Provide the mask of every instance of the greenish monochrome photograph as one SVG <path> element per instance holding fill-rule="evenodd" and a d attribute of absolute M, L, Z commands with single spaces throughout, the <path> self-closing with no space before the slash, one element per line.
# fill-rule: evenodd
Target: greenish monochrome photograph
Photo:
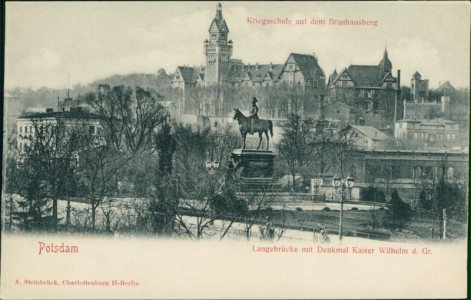
<path fill-rule="evenodd" d="M 5 1 L 4 12 L 3 140 L 1 214 L 1 299 L 467 299 L 469 164 L 470 3 L 465 1 L 424 2 L 322 1 L 174 1 L 89 1 Z"/>

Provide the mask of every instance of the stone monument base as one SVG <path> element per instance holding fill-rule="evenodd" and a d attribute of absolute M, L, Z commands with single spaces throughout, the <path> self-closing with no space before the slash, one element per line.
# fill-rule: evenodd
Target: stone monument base
<path fill-rule="evenodd" d="M 242 190 L 258 190 L 267 188 L 274 185 L 273 174 L 274 176 L 274 158 L 277 156 L 271 150 L 257 150 L 235 149 L 231 154 L 232 163 L 234 168 L 234 174 L 236 179 L 240 182 L 240 186 Z"/>

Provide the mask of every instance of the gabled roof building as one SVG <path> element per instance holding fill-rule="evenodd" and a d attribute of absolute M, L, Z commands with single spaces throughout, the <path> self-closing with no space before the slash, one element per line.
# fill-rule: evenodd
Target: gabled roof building
<path fill-rule="evenodd" d="M 392 69 L 393 65 L 389 58 L 387 50 L 385 49 L 382 60 L 376 65 L 351 65 L 340 72 L 334 71 L 329 77 L 327 85 L 327 102 L 342 102 L 359 110 L 361 117 L 365 120 L 365 124 L 381 128 L 391 124 L 398 116 L 402 116 L 402 106 L 395 103 L 401 99 L 398 96 L 400 92 L 400 71 L 397 72 L 397 77 L 393 76 Z"/>

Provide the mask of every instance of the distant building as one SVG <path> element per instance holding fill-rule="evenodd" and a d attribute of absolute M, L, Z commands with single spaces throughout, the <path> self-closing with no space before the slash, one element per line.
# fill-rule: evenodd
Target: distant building
<path fill-rule="evenodd" d="M 429 80 L 427 79 L 422 79 L 421 75 L 420 73 L 416 71 L 412 77 L 411 82 L 411 99 L 413 102 L 426 101 L 429 99 Z"/>
<path fill-rule="evenodd" d="M 450 96 L 441 96 L 441 101 L 437 102 L 436 100 L 432 101 L 425 101 L 422 99 L 419 101 L 413 101 L 409 102 L 404 100 L 403 107 L 403 119 L 425 119 L 446 118 L 450 118 Z"/>
<path fill-rule="evenodd" d="M 372 150 L 379 149 L 383 150 L 389 147 L 388 142 L 391 140 L 389 136 L 377 129 L 373 127 L 369 126 L 364 126 L 350 125 L 342 130 L 342 134 L 346 136 L 349 142 L 354 145 L 359 149 L 364 150 Z"/>
<path fill-rule="evenodd" d="M 351 65 L 339 73 L 335 70 L 329 77 L 327 85 L 327 102 L 341 102 L 358 109 L 362 118 L 365 120 L 365 124 L 381 128 L 393 123 L 394 119 L 397 114 L 401 115 L 402 106 L 396 103 L 400 84 L 400 71 L 398 71 L 398 76 L 394 77 L 392 73 L 392 63 L 389 59 L 387 50 L 385 50 L 381 61 L 376 65 Z"/>
<path fill-rule="evenodd" d="M 357 109 L 346 104 L 341 102 L 332 102 L 327 104 L 323 106 L 324 114 L 325 118 L 329 119 L 333 119 L 342 120 L 346 126 L 346 124 L 353 124 L 364 125 L 364 121 L 358 116 L 358 111 Z"/>
<path fill-rule="evenodd" d="M 61 112 L 70 112 L 79 111 L 90 112 L 92 109 L 89 104 L 87 104 L 85 100 L 81 99 L 75 99 L 75 100 L 69 97 L 61 101 L 58 101 L 58 111 Z"/>
<path fill-rule="evenodd" d="M 74 110 L 54 112 L 52 108 L 49 108 L 44 110 L 44 112 L 36 112 L 23 115 L 16 119 L 17 147 L 18 150 L 21 154 L 25 149 L 25 147 L 29 146 L 37 133 L 38 130 L 50 130 L 59 124 L 63 124 L 66 129 L 76 128 L 77 126 L 81 126 L 83 130 L 86 130 L 93 138 L 96 145 L 103 143 L 103 136 L 102 125 L 100 116 L 83 110 Z"/>
<path fill-rule="evenodd" d="M 168 75 L 167 75 L 166 71 L 162 68 L 157 71 L 157 86 L 162 87 L 171 86 L 172 84 L 172 77 Z"/>
<path fill-rule="evenodd" d="M 205 86 L 204 75 L 205 70 L 204 67 L 195 67 L 179 66 L 176 70 L 173 77 L 172 83 L 172 87 L 177 88 L 184 90 L 189 87 L 200 86 Z"/>
<path fill-rule="evenodd" d="M 430 120 L 424 119 L 405 119 L 395 122 L 395 138 L 399 140 L 405 140 L 412 144 L 414 142 L 418 145 L 425 147 L 438 146 L 436 147 L 451 146 L 455 144 L 459 133 L 459 124 L 453 121 L 437 119 Z"/>
<path fill-rule="evenodd" d="M 256 96 L 258 90 L 277 85 L 284 85 L 289 89 L 299 90 L 301 95 L 300 111 L 306 116 L 312 116 L 319 113 L 319 97 L 324 95 L 325 81 L 325 75 L 315 55 L 291 53 L 283 64 L 245 64 L 239 59 L 232 58 L 234 43 L 229 38 L 229 29 L 223 17 L 221 4 L 218 3 L 215 16 L 209 25 L 209 37 L 204 42 L 204 54 L 206 58 L 205 66 L 196 67 L 182 66 L 177 67 L 172 82 L 172 87 L 181 90 L 179 108 L 184 119 L 184 114 L 192 114 L 211 118 L 224 117 L 232 112 L 233 104 L 238 106 L 245 105 L 242 101 L 250 103 L 251 97 L 247 94 L 242 99 L 238 91 L 251 88 L 247 93 Z M 295 109 L 288 104 L 277 102 L 277 107 L 264 112 L 270 117 L 286 117 L 288 112 Z M 266 95 L 258 98 L 260 102 L 275 101 Z"/>
<path fill-rule="evenodd" d="M 468 166 L 469 158 L 468 151 L 438 150 L 385 150 L 381 151 L 369 150 L 364 151 L 359 152 L 355 160 L 352 160 L 346 168 L 349 175 L 355 178 L 355 185 L 361 187 L 374 186 L 382 189 L 389 197 L 393 190 L 397 190 L 402 198 L 406 201 L 412 202 L 418 199 L 420 190 L 416 187 L 423 182 L 431 182 L 443 176 L 447 181 L 454 182 L 466 182 L 468 177 Z"/>
<path fill-rule="evenodd" d="M 437 88 L 437 91 L 443 95 L 453 95 L 457 93 L 459 93 L 458 92 L 449 81 L 446 81 Z"/>

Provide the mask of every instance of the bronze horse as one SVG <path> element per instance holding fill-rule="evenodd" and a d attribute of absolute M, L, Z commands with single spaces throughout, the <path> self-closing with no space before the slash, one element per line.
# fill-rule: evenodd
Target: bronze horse
<path fill-rule="evenodd" d="M 271 120 L 267 120 L 259 119 L 254 123 L 254 127 L 251 133 L 250 127 L 251 125 L 250 118 L 242 114 L 238 108 L 234 108 L 235 113 L 234 120 L 237 120 L 239 125 L 239 129 L 243 139 L 243 145 L 242 149 L 245 149 L 246 142 L 246 138 L 247 134 L 251 134 L 258 132 L 259 136 L 259 143 L 256 149 L 259 149 L 262 141 L 262 134 L 265 133 L 267 140 L 267 145 L 266 150 L 270 149 L 269 148 L 269 137 L 268 130 L 273 138 L 273 124 Z"/>

